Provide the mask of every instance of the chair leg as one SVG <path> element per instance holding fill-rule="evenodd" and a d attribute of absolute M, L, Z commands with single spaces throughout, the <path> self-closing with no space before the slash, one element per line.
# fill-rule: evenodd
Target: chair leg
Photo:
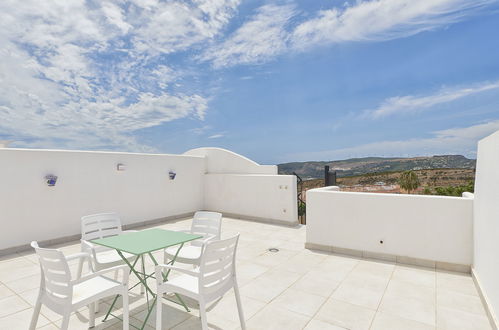
<path fill-rule="evenodd" d="M 199 312 L 201 321 L 202 329 L 203 330 L 208 330 L 208 327 L 206 313 L 206 302 L 205 304 L 204 300 L 200 300 L 199 303 Z"/>
<path fill-rule="evenodd" d="M 162 292 L 158 292 L 157 296 L 156 297 L 157 301 L 156 302 L 156 330 L 161 330 L 162 328 L 162 306 L 163 308 L 162 300 L 161 295 L 162 297 Z"/>
<path fill-rule="evenodd" d="M 89 328 L 91 328 L 95 327 L 95 303 L 90 303 L 88 307 L 89 311 Z"/>
<path fill-rule="evenodd" d="M 61 330 L 68 330 L 69 325 L 70 313 L 71 312 L 65 312 L 63 316 L 63 318 L 61 326 Z"/>
<path fill-rule="evenodd" d="M 94 313 L 98 313 L 100 310 L 100 304 L 98 299 L 97 301 L 95 301 Z"/>
<path fill-rule="evenodd" d="M 242 305 L 239 290 L 236 280 L 234 283 L 234 292 L 235 294 L 238 311 L 241 327 L 242 330 L 246 330 L 244 315 L 242 307 Z"/>
<path fill-rule="evenodd" d="M 36 302 L 33 313 L 30 325 L 29 330 L 35 330 L 38 320 L 41 308 L 41 295 L 39 295 Z"/>
<path fill-rule="evenodd" d="M 77 272 L 76 275 L 76 279 L 80 279 L 82 275 L 83 268 L 83 264 L 84 262 L 83 258 L 80 258 L 78 264 Z"/>
<path fill-rule="evenodd" d="M 123 330 L 128 330 L 129 328 L 129 302 L 128 291 L 126 287 L 125 286 L 124 293 L 122 296 L 123 300 Z"/>

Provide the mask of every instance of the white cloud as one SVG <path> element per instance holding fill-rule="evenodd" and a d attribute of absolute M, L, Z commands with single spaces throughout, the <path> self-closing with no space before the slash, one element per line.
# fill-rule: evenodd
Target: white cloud
<path fill-rule="evenodd" d="M 380 41 L 406 37 L 454 23 L 463 19 L 497 0 L 431 0 L 426 1 L 404 0 L 357 0 L 342 6 L 319 11 L 310 18 L 303 19 L 293 4 L 280 5 L 272 4 L 259 7 L 256 14 L 247 21 L 231 35 L 208 49 L 200 56 L 200 60 L 211 61 L 215 67 L 225 67 L 240 64 L 257 64 L 268 61 L 286 52 L 297 52 L 306 51 L 314 47 L 347 42 Z"/>
<path fill-rule="evenodd" d="M 474 157 L 476 153 L 476 148 L 479 140 L 499 130 L 499 120 L 494 120 L 487 122 L 474 125 L 467 127 L 449 129 L 432 132 L 430 137 L 426 138 L 417 138 L 405 140 L 387 141 L 381 141 L 345 148 L 334 150 L 313 152 L 296 155 L 291 155 L 287 158 L 298 160 L 330 160 L 374 156 L 394 157 L 403 156 L 416 156 L 446 154 L 463 154 L 469 157 Z"/>
<path fill-rule="evenodd" d="M 209 136 L 208 139 L 215 139 L 224 137 L 224 134 L 216 134 Z"/>
<path fill-rule="evenodd" d="M 404 0 L 374 0 L 370 1 L 356 1 L 354 5 L 349 5 L 344 8 L 335 8 L 320 11 L 315 17 L 298 25 L 292 35 L 293 48 L 304 49 L 314 46 L 349 41 L 372 41 L 387 40 L 409 36 L 453 23 L 462 19 L 473 11 L 496 1 L 492 0 L 478 0 L 474 1 L 464 0 L 436 0 L 426 1 Z"/>
<path fill-rule="evenodd" d="M 418 112 L 432 107 L 441 104 L 450 102 L 469 96 L 496 89 L 499 89 L 499 82 L 493 82 L 491 83 L 484 83 L 468 87 L 454 88 L 445 88 L 433 94 L 424 96 L 415 96 L 411 95 L 391 97 L 386 99 L 375 109 L 364 111 L 363 116 L 375 119 L 397 114 L 404 114 Z"/>
<path fill-rule="evenodd" d="M 179 51 L 215 36 L 227 24 L 240 0 L 226 0 L 160 1 L 154 0 L 125 2 L 121 1 L 101 1 L 92 5 L 83 0 L 53 2 L 29 0 L 23 1 L 7 0 L 0 2 L 0 88 L 0 130 L 5 137 L 16 141 L 13 146 L 92 149 L 151 150 L 136 141 L 134 132 L 140 129 L 156 126 L 169 121 L 189 117 L 203 119 L 207 108 L 208 99 L 198 93 L 176 86 L 174 93 L 171 87 L 182 76 L 182 72 L 171 67 L 160 58 L 161 54 Z"/>
<path fill-rule="evenodd" d="M 215 67 L 223 67 L 238 64 L 260 63 L 268 60 L 281 53 L 286 49 L 288 34 L 285 28 L 289 20 L 296 14 L 295 7 L 291 5 L 277 5 L 269 4 L 258 8 L 257 13 L 221 43 L 209 48 L 201 55 L 201 59 L 207 61 L 211 61 Z"/>

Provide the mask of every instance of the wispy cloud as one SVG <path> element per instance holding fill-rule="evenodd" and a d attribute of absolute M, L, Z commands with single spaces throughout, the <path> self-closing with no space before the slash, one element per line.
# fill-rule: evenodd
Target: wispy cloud
<path fill-rule="evenodd" d="M 151 150 L 136 140 L 134 132 L 140 129 L 156 126 L 169 121 L 188 117 L 203 119 L 207 108 L 208 98 L 200 93 L 175 84 L 183 73 L 165 64 L 164 55 L 182 50 L 212 38 L 226 25 L 234 13 L 240 0 L 198 0 L 190 2 L 178 1 L 132 1 L 125 6 L 122 2 L 104 1 L 93 4 L 83 1 L 42 2 L 30 0 L 20 2 L 7 0 L 0 3 L 0 90 L 0 130 L 5 138 L 16 140 L 12 145 L 92 149 Z"/>
<path fill-rule="evenodd" d="M 337 6 L 313 13 L 311 18 L 298 11 L 295 6 L 289 4 L 281 5 L 265 5 L 257 9 L 255 14 L 230 36 L 207 50 L 200 56 L 200 60 L 211 61 L 215 67 L 225 67 L 240 64 L 256 64 L 268 61 L 286 52 L 303 52 L 315 47 L 348 42 L 383 41 L 410 36 L 454 23 L 462 20 L 493 3 L 497 3 L 497 0 L 437 0 L 425 1 L 403 0 L 348 1 L 344 6 Z"/>
<path fill-rule="evenodd" d="M 410 36 L 421 32 L 430 30 L 453 23 L 461 20 L 478 9 L 497 1 L 494 0 L 478 0 L 474 1 L 464 0 L 437 0 L 425 1 L 403 0 L 373 0 L 371 1 L 355 1 L 353 5 L 348 5 L 343 8 L 335 8 L 320 11 L 315 17 L 298 25 L 292 34 L 292 43 L 294 48 L 305 49 L 314 46 L 351 41 L 373 41 L 388 40 Z"/>
<path fill-rule="evenodd" d="M 207 137 L 209 138 L 207 139 L 216 139 L 221 138 L 225 136 L 224 134 L 215 134 Z"/>
<path fill-rule="evenodd" d="M 285 27 L 289 20 L 296 14 L 294 5 L 279 5 L 269 4 L 258 8 L 256 14 L 253 16 L 231 35 L 221 43 L 209 48 L 201 55 L 200 60 L 211 61 L 215 67 L 224 67 L 239 64 L 260 63 L 268 60 L 281 53 L 286 49 L 288 34 Z"/>
<path fill-rule="evenodd" d="M 416 156 L 446 154 L 463 154 L 469 157 L 474 157 L 476 153 L 477 142 L 481 139 L 499 130 L 499 120 L 493 120 L 483 123 L 481 123 L 466 127 L 462 127 L 436 131 L 430 133 L 430 137 L 424 138 L 417 138 L 405 140 L 385 141 L 381 141 L 340 149 L 314 152 L 290 155 L 289 159 L 300 160 L 332 160 L 358 157 L 375 156 L 395 157 L 400 156 Z"/>
<path fill-rule="evenodd" d="M 492 82 L 477 84 L 473 86 L 456 88 L 444 88 L 430 95 L 418 96 L 411 95 L 391 97 L 383 101 L 377 108 L 364 111 L 362 116 L 376 119 L 398 114 L 408 114 L 422 111 L 429 108 L 439 105 L 484 92 L 492 90 L 499 89 L 499 81 L 495 82 Z"/>

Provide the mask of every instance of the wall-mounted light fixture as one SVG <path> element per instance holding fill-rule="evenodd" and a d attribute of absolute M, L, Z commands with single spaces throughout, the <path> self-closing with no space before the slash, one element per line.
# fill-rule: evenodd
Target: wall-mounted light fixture
<path fill-rule="evenodd" d="M 170 170 L 169 173 L 169 178 L 170 180 L 174 180 L 176 176 L 176 172 L 172 170 Z"/>
<path fill-rule="evenodd" d="M 48 186 L 55 186 L 58 178 L 57 176 L 50 174 L 48 175 L 46 175 L 45 178 L 46 182 Z"/>
<path fill-rule="evenodd" d="M 116 167 L 117 171 L 125 171 L 126 167 L 125 164 L 119 163 L 118 163 Z"/>

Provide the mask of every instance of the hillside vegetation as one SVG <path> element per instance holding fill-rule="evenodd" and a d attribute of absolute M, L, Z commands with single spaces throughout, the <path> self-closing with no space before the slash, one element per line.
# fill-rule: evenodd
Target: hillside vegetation
<path fill-rule="evenodd" d="M 314 161 L 278 164 L 279 174 L 292 174 L 294 171 L 304 179 L 318 179 L 324 177 L 324 166 L 329 165 L 331 171 L 336 171 L 339 178 L 361 176 L 358 180 L 377 181 L 385 181 L 390 179 L 390 176 L 383 180 L 363 175 L 370 174 L 378 176 L 388 172 L 398 172 L 410 170 L 414 170 L 419 171 L 423 170 L 446 169 L 454 170 L 463 169 L 473 170 L 476 165 L 476 160 L 467 158 L 461 155 L 440 155 L 442 156 L 399 158 L 389 158 L 375 157 L 357 158 L 335 161 Z M 443 176 L 441 180 L 453 180 L 445 177 L 452 178 L 461 174 L 450 171 Z M 420 172 L 424 176 L 429 175 L 437 181 L 439 173 L 433 172 Z"/>

